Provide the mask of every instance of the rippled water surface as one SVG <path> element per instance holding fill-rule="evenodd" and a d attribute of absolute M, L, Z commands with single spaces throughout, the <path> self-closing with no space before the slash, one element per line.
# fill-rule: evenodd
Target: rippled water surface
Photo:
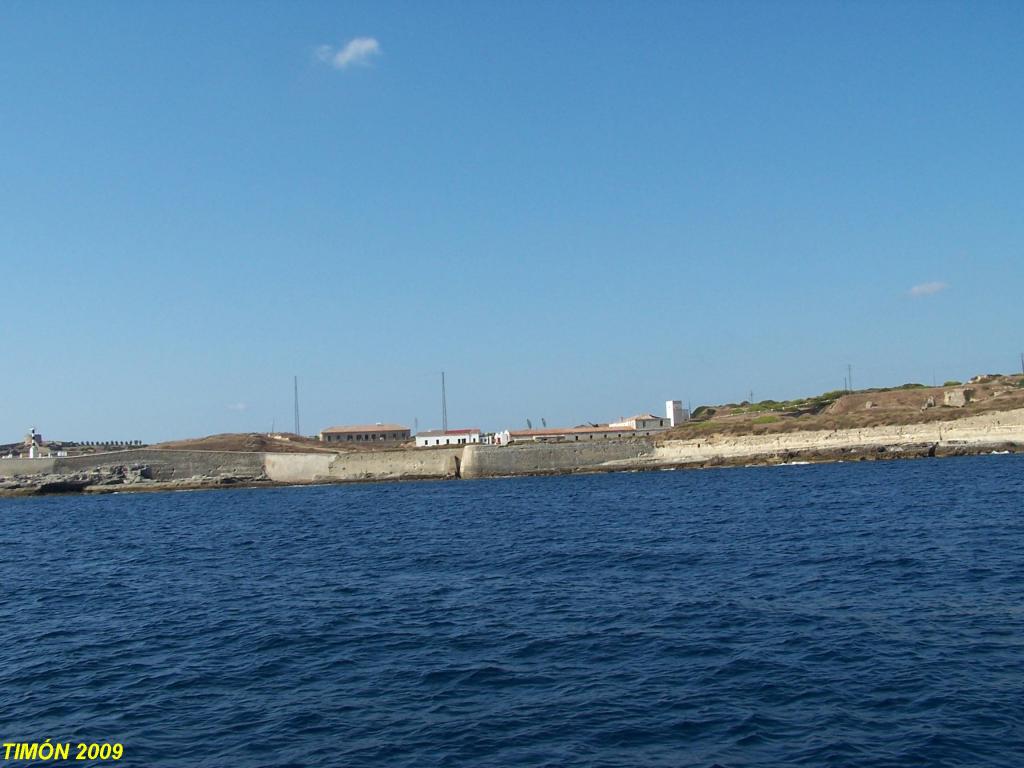
<path fill-rule="evenodd" d="M 994 456 L 908 462 L 166 494 L 0 500 L 0 735 L 4 740 L 119 741 L 127 746 L 122 765 L 141 766 L 919 766 L 1024 766 L 1024 457 Z"/>

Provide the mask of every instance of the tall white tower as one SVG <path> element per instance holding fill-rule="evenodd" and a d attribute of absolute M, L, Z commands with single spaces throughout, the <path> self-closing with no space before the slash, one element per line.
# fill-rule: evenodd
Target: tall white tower
<path fill-rule="evenodd" d="M 666 415 L 672 427 L 677 426 L 689 420 L 689 414 L 688 410 L 684 408 L 681 400 L 670 400 L 666 402 Z"/>

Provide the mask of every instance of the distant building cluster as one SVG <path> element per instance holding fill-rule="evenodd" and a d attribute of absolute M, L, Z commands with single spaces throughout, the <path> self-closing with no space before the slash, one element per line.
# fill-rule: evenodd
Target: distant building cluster
<path fill-rule="evenodd" d="M 429 430 L 413 434 L 409 428 L 401 425 L 380 423 L 370 425 L 336 426 L 323 429 L 318 438 L 325 443 L 341 443 L 353 445 L 399 446 L 414 440 L 416 448 L 429 448 L 473 444 L 502 445 L 533 442 L 578 442 L 652 436 L 689 420 L 690 414 L 679 400 L 666 401 L 664 417 L 650 413 L 643 413 L 613 422 L 587 424 L 570 427 L 511 429 L 488 433 L 476 428 Z"/>
<path fill-rule="evenodd" d="M 3 450 L 8 451 L 2 458 L 48 458 L 68 456 L 72 452 L 96 452 L 92 450 L 83 451 L 82 448 L 104 450 L 129 448 L 145 445 L 141 440 L 121 441 L 44 441 L 42 434 L 32 427 L 20 444 L 5 445 Z"/>

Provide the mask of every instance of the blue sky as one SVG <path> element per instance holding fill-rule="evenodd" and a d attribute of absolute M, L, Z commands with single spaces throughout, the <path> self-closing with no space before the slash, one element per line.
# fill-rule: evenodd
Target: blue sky
<path fill-rule="evenodd" d="M 15 440 L 32 425 L 54 439 L 159 439 L 292 426 L 292 375 L 300 376 L 304 433 L 334 424 L 394 421 L 431 429 L 440 423 L 439 371 L 447 371 L 450 425 L 492 428 L 605 420 L 660 407 L 670 397 L 700 403 L 791 397 L 841 387 L 849 363 L 857 386 L 879 386 L 1015 370 L 1022 348 L 1019 296 L 1024 285 L 1024 12 L 1018 2 L 368 3 L 8 2 L 0 5 L 0 245 L 4 390 L 0 402 L 0 440 Z"/>

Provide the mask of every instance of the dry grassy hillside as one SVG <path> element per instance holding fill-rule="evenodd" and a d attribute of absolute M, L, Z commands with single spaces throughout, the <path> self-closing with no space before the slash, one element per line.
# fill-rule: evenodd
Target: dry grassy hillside
<path fill-rule="evenodd" d="M 693 421 L 662 434 L 661 439 L 687 439 L 708 434 L 771 434 L 804 430 L 824 430 L 910 424 L 953 420 L 986 412 L 1024 408 L 1024 376 L 980 376 L 963 385 L 934 387 L 911 384 L 896 388 L 864 390 L 848 393 L 837 391 L 813 397 L 784 402 L 768 401 L 702 407 L 695 410 Z M 968 402 L 960 407 L 945 404 L 948 392 L 955 400 L 962 391 Z"/>
<path fill-rule="evenodd" d="M 193 439 L 161 443 L 151 447 L 162 449 L 177 449 L 223 451 L 301 453 L 335 453 L 342 449 L 336 444 L 329 446 L 315 438 L 298 436 L 290 433 L 269 435 L 261 433 L 228 433 Z M 344 450 L 372 450 L 376 447 L 372 444 L 346 444 Z"/>

